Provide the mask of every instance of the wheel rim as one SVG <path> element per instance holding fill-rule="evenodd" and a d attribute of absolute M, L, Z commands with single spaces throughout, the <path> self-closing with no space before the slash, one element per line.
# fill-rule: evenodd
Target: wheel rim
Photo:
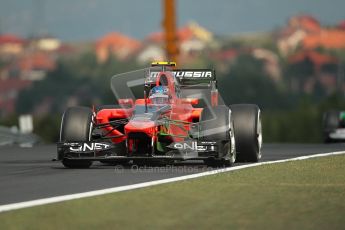
<path fill-rule="evenodd" d="M 257 130 L 257 144 L 258 148 L 257 152 L 258 150 L 257 156 L 258 154 L 258 159 L 262 158 L 261 157 L 261 149 L 263 140 L 262 139 L 262 128 L 261 119 L 260 110 L 258 111 Z"/>
<path fill-rule="evenodd" d="M 89 129 L 88 141 L 91 141 L 92 137 L 93 125 L 94 115 L 92 115 Z"/>
<path fill-rule="evenodd" d="M 231 145 L 230 149 L 231 153 L 229 154 L 231 154 L 232 162 L 233 164 L 236 160 L 236 147 L 234 131 L 233 132 L 234 128 L 232 126 L 231 139 Z"/>
<path fill-rule="evenodd" d="M 230 155 L 230 159 L 231 163 L 234 163 L 236 160 L 236 156 L 235 143 L 234 126 L 232 121 L 231 123 L 231 112 L 229 109 L 229 127 L 230 133 L 229 131 L 230 139 L 230 146 L 228 152 L 229 150 L 228 154 Z"/>
<path fill-rule="evenodd" d="M 59 141 L 62 142 L 63 141 L 62 138 L 62 130 L 64 119 L 65 113 L 64 111 L 62 118 L 61 117 L 60 130 Z"/>

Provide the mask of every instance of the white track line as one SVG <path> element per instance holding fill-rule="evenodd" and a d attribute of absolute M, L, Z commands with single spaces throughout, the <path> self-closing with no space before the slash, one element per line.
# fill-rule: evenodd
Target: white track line
<path fill-rule="evenodd" d="M 130 190 L 163 184 L 196 178 L 232 171 L 264 165 L 271 164 L 293 161 L 303 160 L 312 158 L 329 156 L 334 155 L 338 155 L 345 154 L 344 150 L 338 152 L 324 153 L 306 156 L 303 156 L 289 159 L 263 162 L 232 167 L 220 169 L 213 170 L 205 172 L 199 173 L 183 176 L 165 179 L 124 186 L 86 192 L 73 194 L 35 200 L 23 202 L 9 204 L 0 206 L 0 212 L 2 212 L 25 208 L 42 205 L 65 201 L 89 197 Z"/>

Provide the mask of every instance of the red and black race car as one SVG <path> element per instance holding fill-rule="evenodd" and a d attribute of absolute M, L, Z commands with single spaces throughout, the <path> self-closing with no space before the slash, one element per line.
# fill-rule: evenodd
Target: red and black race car
<path fill-rule="evenodd" d="M 236 161 L 257 162 L 261 157 L 262 134 L 261 127 L 260 110 L 257 105 L 247 104 L 241 104 L 228 106 L 223 103 L 221 98 L 218 94 L 215 71 L 208 69 L 175 69 L 175 62 L 154 62 L 150 68 L 112 76 L 111 87 L 117 98 L 118 105 L 102 106 L 95 109 L 84 107 L 71 107 L 64 112 L 61 123 L 60 140 L 57 146 L 59 160 L 68 168 L 87 168 L 91 166 L 93 161 L 98 161 L 118 164 L 132 162 L 150 163 L 155 161 L 170 162 L 189 160 L 203 160 L 207 165 L 218 166 L 230 166 Z M 143 98 L 136 99 L 139 91 Z"/>

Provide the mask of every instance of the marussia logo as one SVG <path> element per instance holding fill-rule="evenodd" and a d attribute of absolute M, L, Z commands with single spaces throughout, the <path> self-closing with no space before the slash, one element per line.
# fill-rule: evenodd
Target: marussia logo
<path fill-rule="evenodd" d="M 111 146 L 110 144 L 102 143 L 83 143 L 83 144 L 76 146 L 70 146 L 70 151 L 75 152 L 83 152 L 96 151 L 100 151 L 109 149 Z"/>
<path fill-rule="evenodd" d="M 212 71 L 176 71 L 178 72 L 174 72 L 175 77 L 180 78 L 211 78 L 212 76 Z"/>
<path fill-rule="evenodd" d="M 178 78 L 212 78 L 212 71 L 172 71 L 173 75 Z M 153 81 L 158 77 L 159 73 L 160 72 L 151 72 L 150 75 L 150 81 Z"/>

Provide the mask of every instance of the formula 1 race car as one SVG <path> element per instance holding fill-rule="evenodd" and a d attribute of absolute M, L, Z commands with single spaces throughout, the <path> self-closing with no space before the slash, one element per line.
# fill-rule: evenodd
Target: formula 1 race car
<path fill-rule="evenodd" d="M 213 166 L 231 166 L 235 161 L 256 162 L 261 158 L 262 137 L 260 111 L 257 105 L 249 104 L 225 105 L 218 93 L 215 71 L 208 69 L 176 69 L 174 62 L 154 62 L 150 68 L 112 76 L 111 87 L 118 101 L 118 105 L 107 105 L 92 109 L 85 107 L 71 107 L 64 112 L 61 123 L 60 140 L 57 146 L 58 158 L 66 168 L 89 168 L 93 161 L 115 164 L 125 164 L 130 162 L 143 164 L 154 162 L 173 163 L 177 161 L 192 160 L 202 160 L 205 164 Z M 138 100 L 135 94 L 143 94 Z"/>
<path fill-rule="evenodd" d="M 323 131 L 324 141 L 325 143 L 340 142 L 344 142 L 345 140 L 345 111 L 343 111 L 332 110 L 324 113 L 323 118 Z"/>

